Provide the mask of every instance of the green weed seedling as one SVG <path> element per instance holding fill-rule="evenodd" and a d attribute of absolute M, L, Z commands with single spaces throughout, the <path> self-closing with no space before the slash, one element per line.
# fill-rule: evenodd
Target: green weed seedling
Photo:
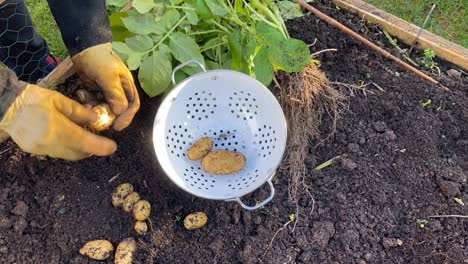
<path fill-rule="evenodd" d="M 434 60 L 435 56 L 435 52 L 433 50 L 429 49 L 425 49 L 424 52 L 424 58 L 423 56 L 420 60 L 421 65 L 430 70 L 433 72 L 436 71 L 439 76 L 441 75 L 441 71 Z"/>
<path fill-rule="evenodd" d="M 432 100 L 430 99 L 426 100 L 425 102 L 421 103 L 422 108 L 426 108 L 428 106 L 432 104 Z"/>
<path fill-rule="evenodd" d="M 424 219 L 421 220 L 419 219 L 418 218 L 417 223 L 420 229 L 424 229 L 428 223 L 428 221 Z"/>

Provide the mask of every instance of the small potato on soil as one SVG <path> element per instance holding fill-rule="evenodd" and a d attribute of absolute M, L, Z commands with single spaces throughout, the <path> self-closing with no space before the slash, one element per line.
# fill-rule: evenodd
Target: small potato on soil
<path fill-rule="evenodd" d="M 136 203 L 140 200 L 140 196 L 137 192 L 133 192 L 127 196 L 124 200 L 123 206 L 122 207 L 124 211 L 129 213 L 131 212 L 134 205 Z"/>
<path fill-rule="evenodd" d="M 94 240 L 86 243 L 79 251 L 80 254 L 88 257 L 95 260 L 104 260 L 110 257 L 112 252 L 114 251 L 114 247 L 113 247 L 112 243 L 107 240 Z"/>
<path fill-rule="evenodd" d="M 191 146 L 187 152 L 187 155 L 190 160 L 199 160 L 201 159 L 208 154 L 208 153 L 213 147 L 213 140 L 209 137 L 203 137 L 197 141 Z"/>
<path fill-rule="evenodd" d="M 94 123 L 89 126 L 89 129 L 99 132 L 107 129 L 111 126 L 116 118 L 116 116 L 111 110 L 109 105 L 107 104 L 100 104 L 98 105 L 93 107 L 91 110 L 95 111 L 98 115 L 97 119 Z"/>
<path fill-rule="evenodd" d="M 246 160 L 245 156 L 241 153 L 236 151 L 220 150 L 216 150 L 209 153 L 203 158 L 202 162 L 202 166 L 203 170 L 211 174 L 219 175 L 223 175 L 232 174 L 238 172 L 243 169 L 246 165 Z"/>
<path fill-rule="evenodd" d="M 202 227 L 207 224 L 208 218 L 206 214 L 207 213 L 201 212 L 194 212 L 196 213 L 192 213 L 186 216 L 184 220 L 184 225 L 187 230 L 192 230 L 197 229 Z"/>
<path fill-rule="evenodd" d="M 141 221 L 148 219 L 151 210 L 151 206 L 149 202 L 145 200 L 141 200 L 134 204 L 133 209 L 133 215 L 136 220 Z"/>
<path fill-rule="evenodd" d="M 117 247 L 115 255 L 115 264 L 132 264 L 133 262 L 134 255 L 137 248 L 137 244 L 134 238 L 127 238 L 122 241 L 121 241 Z"/>
<path fill-rule="evenodd" d="M 122 206 L 126 197 L 133 192 L 134 189 L 132 184 L 128 183 L 124 183 L 124 184 L 119 185 L 115 190 L 112 195 L 112 203 L 115 207 L 119 207 Z"/>
<path fill-rule="evenodd" d="M 145 235 L 147 233 L 148 227 L 146 222 L 144 221 L 136 221 L 134 228 L 137 233 L 137 234 L 141 235 Z"/>

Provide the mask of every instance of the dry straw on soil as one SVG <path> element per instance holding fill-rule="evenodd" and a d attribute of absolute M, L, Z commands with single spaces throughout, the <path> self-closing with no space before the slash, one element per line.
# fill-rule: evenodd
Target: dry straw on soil
<path fill-rule="evenodd" d="M 322 120 L 323 114 L 329 114 L 333 121 L 331 131 L 335 131 L 336 123 L 338 116 L 338 106 L 344 97 L 337 91 L 332 88 L 325 75 L 314 65 L 310 65 L 301 72 L 284 76 L 282 83 L 279 84 L 280 90 L 280 103 L 286 116 L 288 124 L 288 135 L 287 152 L 283 163 L 289 174 L 289 195 L 293 202 L 298 202 L 301 194 L 306 193 L 311 196 L 308 185 L 305 180 L 308 173 L 305 161 L 308 154 L 309 143 L 312 139 L 316 139 L 320 137 L 320 132 L 319 127 Z"/>

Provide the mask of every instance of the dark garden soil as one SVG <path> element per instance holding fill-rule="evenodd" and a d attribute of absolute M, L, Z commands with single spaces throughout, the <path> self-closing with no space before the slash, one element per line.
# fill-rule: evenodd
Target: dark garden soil
<path fill-rule="evenodd" d="M 91 261 L 78 254 L 79 249 L 87 240 L 108 239 L 115 245 L 125 237 L 134 236 L 132 216 L 111 205 L 111 193 L 118 184 L 129 181 L 141 195 L 152 203 L 152 234 L 140 238 L 137 260 L 141 263 L 444 263 L 468 263 L 468 218 L 430 218 L 431 215 L 468 215 L 468 87 L 466 77 L 458 77 L 454 71 L 446 72 L 455 67 L 439 61 L 442 71 L 440 79 L 451 91 L 447 92 L 407 72 L 313 16 L 307 16 L 287 23 L 292 36 L 314 44 L 310 49 L 314 52 L 334 47 L 337 51 L 320 54 L 321 67 L 331 81 L 353 84 L 370 84 L 363 90 L 341 89 L 348 96 L 335 134 L 324 141 L 311 142 L 307 165 L 309 169 L 307 180 L 315 200 L 301 199 L 299 203 L 299 219 L 293 233 L 293 223 L 278 232 L 270 248 L 266 251 L 274 234 L 289 220 L 289 215 L 296 212 L 296 207 L 288 198 L 287 177 L 278 173 L 275 182 L 277 193 L 273 201 L 261 210 L 250 212 L 243 210 L 235 203 L 210 201 L 196 198 L 178 189 L 159 169 L 152 147 L 152 125 L 160 98 L 150 99 L 141 92 L 141 109 L 130 127 L 121 133 L 107 132 L 120 145 L 116 154 L 110 157 L 94 157 L 78 162 L 69 162 L 25 154 L 11 141 L 0 145 L 0 263 L 104 263 Z M 365 24 L 360 18 L 339 10 L 327 3 L 313 4 L 373 41 L 398 54 L 377 27 Z M 181 219 L 193 211 L 205 211 L 209 217 L 208 225 L 201 229 L 190 232 L 184 229 Z M 332 165 L 320 171 L 314 171 L 315 166 L 339 156 Z M 253 193 L 259 200 L 268 194 L 267 187 Z M 325 118 L 322 128 L 324 138 L 332 121 Z M 455 202 L 454 197 L 460 198 L 466 203 L 465 207 Z M 421 107 L 429 98 L 433 102 L 427 106 Z M 373 83 L 385 90 L 380 91 Z"/>

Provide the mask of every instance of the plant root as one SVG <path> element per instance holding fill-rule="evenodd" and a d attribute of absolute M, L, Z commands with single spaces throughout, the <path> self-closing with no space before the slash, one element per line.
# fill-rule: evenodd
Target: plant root
<path fill-rule="evenodd" d="M 319 127 L 321 123 L 323 114 L 328 113 L 333 120 L 330 135 L 334 133 L 339 116 L 338 107 L 344 96 L 332 87 L 324 74 L 314 65 L 309 65 L 301 73 L 295 73 L 283 76 L 283 83 L 279 84 L 280 94 L 280 103 L 285 113 L 288 124 L 288 134 L 287 153 L 284 160 L 283 168 L 287 168 L 288 174 L 289 185 L 288 189 L 290 198 L 295 203 L 299 202 L 300 194 L 305 193 L 311 196 L 310 189 L 305 180 L 308 172 L 305 161 L 309 154 L 308 149 L 309 141 L 320 137 Z"/>

